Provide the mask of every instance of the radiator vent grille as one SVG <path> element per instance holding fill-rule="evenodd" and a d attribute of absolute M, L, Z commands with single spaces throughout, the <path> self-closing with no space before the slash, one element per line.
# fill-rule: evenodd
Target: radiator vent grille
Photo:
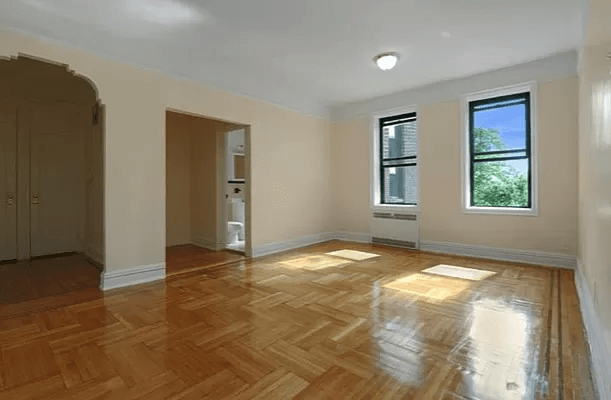
<path fill-rule="evenodd" d="M 417 218 L 416 214 L 394 214 L 394 218 L 400 220 L 405 220 L 416 221 L 417 219 Z"/>
<path fill-rule="evenodd" d="M 403 220 L 416 221 L 417 219 L 417 215 L 415 214 L 388 213 L 382 212 L 374 212 L 373 215 L 374 218 L 390 219 Z"/>
<path fill-rule="evenodd" d="M 394 219 L 394 215 L 391 213 L 374 212 L 373 215 L 374 218 L 393 219 Z"/>
<path fill-rule="evenodd" d="M 415 242 L 409 241 L 405 241 L 390 239 L 381 238 L 377 237 L 372 237 L 372 243 L 388 245 L 398 247 L 408 248 L 412 249 L 416 249 L 417 247 Z"/>

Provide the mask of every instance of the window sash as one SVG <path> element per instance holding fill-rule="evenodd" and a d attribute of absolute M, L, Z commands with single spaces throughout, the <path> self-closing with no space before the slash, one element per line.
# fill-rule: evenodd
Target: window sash
<path fill-rule="evenodd" d="M 531 209 L 533 200 L 532 185 L 531 123 L 531 115 L 530 92 L 524 92 L 515 94 L 500 96 L 479 100 L 469 102 L 469 152 L 470 194 L 469 207 L 488 208 L 527 209 Z M 474 206 L 474 167 L 476 163 L 519 160 L 528 159 L 528 170 L 527 174 L 528 182 L 528 203 L 526 207 L 506 206 Z M 525 107 L 525 136 L 526 147 L 521 149 L 515 149 L 474 153 L 474 114 L 477 112 L 513 106 L 523 104 Z M 481 158 L 477 159 L 476 157 L 486 155 L 499 155 L 502 157 Z M 525 153 L 525 156 L 501 156 L 512 153 Z"/>
<path fill-rule="evenodd" d="M 417 202 L 404 202 L 400 203 L 396 202 L 386 202 L 385 196 L 384 183 L 385 170 L 393 168 L 404 167 L 409 167 L 413 166 L 417 167 L 418 163 L 409 163 L 405 164 L 384 166 L 380 169 L 381 176 L 381 200 L 382 200 L 381 204 L 392 205 L 402 205 L 417 206 Z M 416 192 L 418 189 L 416 187 Z"/>
<path fill-rule="evenodd" d="M 414 206 L 418 203 L 402 203 L 386 202 L 385 195 L 385 170 L 390 168 L 405 167 L 418 167 L 418 154 L 400 157 L 392 157 L 384 158 L 384 128 L 392 126 L 405 124 L 411 122 L 417 122 L 417 117 L 416 112 L 411 112 L 379 119 L 379 146 L 380 174 L 379 178 L 380 184 L 380 204 L 397 205 L 407 205 Z"/>

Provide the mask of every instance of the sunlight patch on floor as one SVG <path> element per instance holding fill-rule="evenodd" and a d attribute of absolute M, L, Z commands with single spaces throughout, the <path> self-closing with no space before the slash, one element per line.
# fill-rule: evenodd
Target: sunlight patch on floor
<path fill-rule="evenodd" d="M 313 255 L 309 256 L 305 256 L 293 259 L 279 262 L 282 264 L 291 268 L 303 269 L 310 270 L 316 270 L 333 267 L 339 267 L 353 263 L 350 261 L 324 255 Z"/>
<path fill-rule="evenodd" d="M 419 296 L 431 301 L 436 302 L 442 301 L 460 294 L 470 286 L 470 282 L 456 279 L 439 276 L 417 273 L 407 277 L 401 278 L 384 285 L 385 288 L 393 289 L 404 293 Z"/>
<path fill-rule="evenodd" d="M 468 268 L 441 264 L 434 267 L 429 268 L 422 271 L 431 274 L 477 281 L 485 279 L 491 276 L 496 274 L 496 272 L 491 271 Z"/>
<path fill-rule="evenodd" d="M 325 253 L 330 256 L 340 257 L 349 259 L 357 261 L 367 260 L 372 258 L 379 257 L 379 255 L 371 253 L 364 252 L 353 250 L 348 250 L 346 249 Z"/>

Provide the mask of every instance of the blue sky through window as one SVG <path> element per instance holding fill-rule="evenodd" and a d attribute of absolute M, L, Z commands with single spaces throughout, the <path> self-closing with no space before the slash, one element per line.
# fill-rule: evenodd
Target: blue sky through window
<path fill-rule="evenodd" d="M 497 108 L 488 110 L 476 111 L 474 114 L 474 127 L 493 129 L 499 132 L 506 150 L 526 148 L 525 104 L 519 104 L 510 106 Z M 508 164 L 513 166 L 522 173 L 528 172 L 528 164 L 527 160 L 516 160 L 507 162 Z"/>

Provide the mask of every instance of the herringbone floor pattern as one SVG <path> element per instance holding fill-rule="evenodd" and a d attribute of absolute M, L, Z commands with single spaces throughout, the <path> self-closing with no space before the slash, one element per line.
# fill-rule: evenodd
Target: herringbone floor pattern
<path fill-rule="evenodd" d="M 0 399 L 322 399 L 536 399 L 540 398 L 595 399 L 572 271 L 429 254 L 379 246 L 332 242 L 274 256 L 238 262 L 170 277 L 166 281 L 102 294 L 92 289 L 19 304 L 0 306 Z M 451 266 L 425 271 L 440 264 Z"/>

